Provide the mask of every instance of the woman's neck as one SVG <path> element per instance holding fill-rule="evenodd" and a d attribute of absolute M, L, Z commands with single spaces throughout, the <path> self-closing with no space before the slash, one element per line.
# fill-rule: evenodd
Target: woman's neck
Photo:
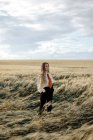
<path fill-rule="evenodd" d="M 50 72 L 46 71 L 45 71 L 46 74 Z"/>

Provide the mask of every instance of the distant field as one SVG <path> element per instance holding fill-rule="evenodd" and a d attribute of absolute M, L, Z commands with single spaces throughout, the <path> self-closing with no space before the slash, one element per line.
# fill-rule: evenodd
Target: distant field
<path fill-rule="evenodd" d="M 41 64 L 44 60 L 37 60 L 39 61 L 33 60 L 34 61 L 28 60 L 30 61 L 24 60 L 26 61 L 0 61 L 0 140 L 93 140 L 93 61 L 69 61 L 65 60 L 63 61 L 51 60 L 45 61 L 49 62 L 50 66 L 50 72 L 52 73 L 55 80 L 54 86 L 53 105 L 53 111 L 49 114 L 45 110 L 40 118 L 38 115 L 38 111 L 40 103 L 40 94 L 37 90 L 36 83 L 36 78 L 38 73 L 40 73 L 40 68 Z"/>
<path fill-rule="evenodd" d="M 35 73 L 35 74 L 40 72 L 40 67 L 42 62 L 46 61 L 49 62 L 50 66 L 50 72 L 55 73 L 59 73 L 57 74 L 64 73 L 93 73 L 93 60 L 84 60 L 80 61 L 76 60 L 70 61 L 72 60 L 31 60 L 33 61 L 29 60 L 23 60 L 25 61 L 19 60 L 20 61 L 16 60 L 10 60 L 12 61 L 5 60 L 1 60 L 0 63 L 0 73 L 3 74 L 21 74 L 19 73 L 24 74 L 30 74 Z"/>

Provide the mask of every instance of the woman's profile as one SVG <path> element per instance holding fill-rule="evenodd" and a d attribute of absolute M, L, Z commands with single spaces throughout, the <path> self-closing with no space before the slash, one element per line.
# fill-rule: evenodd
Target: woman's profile
<path fill-rule="evenodd" d="M 48 104 L 47 108 L 47 112 L 51 112 L 52 108 L 52 102 L 54 89 L 53 86 L 54 79 L 53 78 L 49 71 L 49 63 L 45 62 L 43 62 L 41 66 L 41 72 L 37 79 L 37 89 L 40 94 L 40 104 L 39 111 L 39 115 L 41 115 L 45 108 L 45 104 L 47 103 Z"/>

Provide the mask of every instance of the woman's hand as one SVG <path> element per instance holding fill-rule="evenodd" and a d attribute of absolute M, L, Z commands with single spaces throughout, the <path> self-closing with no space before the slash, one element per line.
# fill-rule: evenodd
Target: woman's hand
<path fill-rule="evenodd" d="M 43 89 L 42 92 L 45 92 L 45 89 Z"/>
<path fill-rule="evenodd" d="M 45 89 L 42 89 L 41 93 L 40 91 L 41 94 L 45 93 Z"/>

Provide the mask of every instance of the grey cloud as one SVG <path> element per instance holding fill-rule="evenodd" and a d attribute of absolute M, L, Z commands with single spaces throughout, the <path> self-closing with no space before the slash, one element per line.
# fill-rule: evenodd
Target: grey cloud
<path fill-rule="evenodd" d="M 11 47 L 11 52 L 14 52 L 20 55 L 20 54 L 25 56 L 25 51 L 29 51 L 28 52 L 31 50 L 33 51 L 39 48 L 40 43 L 38 42 L 51 41 L 58 38 L 64 38 L 65 35 L 70 36 L 71 33 L 74 32 L 78 32 L 81 34 L 89 36 L 93 36 L 93 13 L 92 15 L 93 7 L 93 1 L 91 0 L 76 0 L 78 1 L 72 0 L 59 0 L 55 1 L 51 0 L 48 2 L 55 4 L 58 8 L 57 12 L 56 9 L 52 12 L 48 10 L 48 6 L 46 10 L 41 6 L 41 9 L 37 9 L 42 11 L 43 12 L 37 11 L 39 12 L 33 12 L 31 16 L 35 16 L 35 19 L 31 18 L 33 17 L 29 17 L 23 16 L 24 17 L 18 16 L 14 16 L 9 15 L 8 11 L 5 10 L 7 9 L 0 10 L 0 28 L 4 28 L 8 30 L 7 31 L 2 42 L 2 43 L 9 44 Z M 40 24 L 45 27 L 43 30 L 37 30 L 32 27 L 27 27 L 26 24 L 32 25 L 35 24 Z M 38 5 L 42 3 L 45 3 L 45 1 L 41 0 L 40 1 L 36 0 L 31 0 L 31 2 Z M 2 0 L 2 4 L 4 5 L 8 5 L 10 3 L 8 2 L 4 3 Z M 82 56 L 86 55 L 87 56 L 87 54 L 85 53 L 80 55 L 82 55 Z M 89 55 L 91 58 L 91 53 L 88 53 L 88 57 Z M 62 3 L 64 6 L 64 8 L 61 7 Z M 68 57 L 71 57 L 70 53 L 69 55 L 68 53 Z M 48 57 L 51 57 L 49 56 L 51 55 L 47 54 Z M 63 57 L 60 55 L 59 53 L 59 57 Z M 65 56 L 64 57 L 67 55 L 65 54 L 64 53 Z M 77 56 L 79 57 L 78 53 Z M 40 52 L 39 55 L 41 55 Z M 1 5 L 1 1 L 0 3 Z"/>
<path fill-rule="evenodd" d="M 87 33 L 85 34 L 89 36 L 93 36 L 93 23 L 92 25 L 93 19 L 93 13 L 92 15 L 93 7 L 93 1 L 91 0 L 76 0 L 78 1 L 70 0 L 71 1 L 67 0 L 65 1 L 67 6 L 66 11 L 68 11 L 69 15 L 70 17 L 71 15 L 72 21 L 74 20 L 76 24 L 76 31 L 80 30 L 78 29 L 82 29 Z"/>
<path fill-rule="evenodd" d="M 61 14 L 49 15 L 48 13 L 46 14 L 38 15 L 36 19 L 36 21 L 28 20 L 22 20 L 19 18 L 13 17 L 8 15 L 6 16 L 0 16 L 1 21 L 0 24 L 2 26 L 7 28 L 8 30 L 4 41 L 6 44 L 10 44 L 12 46 L 16 47 L 20 47 L 32 49 L 36 47 L 37 47 L 37 43 L 41 41 L 48 41 L 59 37 L 63 34 L 74 31 L 73 30 L 73 28 L 70 22 L 70 21 L 69 17 L 62 16 Z M 33 24 L 36 23 L 46 25 L 48 28 L 44 30 L 38 31 L 32 28 L 25 27 L 25 23 Z M 23 27 L 22 25 L 23 23 Z"/>
<path fill-rule="evenodd" d="M 92 60 L 93 58 L 93 52 L 69 52 L 71 53 L 58 54 L 57 56 L 56 52 L 53 56 L 53 59 L 58 59 L 56 58 L 61 59 L 77 59 L 82 60 L 80 59 L 88 60 L 86 59 Z"/>

